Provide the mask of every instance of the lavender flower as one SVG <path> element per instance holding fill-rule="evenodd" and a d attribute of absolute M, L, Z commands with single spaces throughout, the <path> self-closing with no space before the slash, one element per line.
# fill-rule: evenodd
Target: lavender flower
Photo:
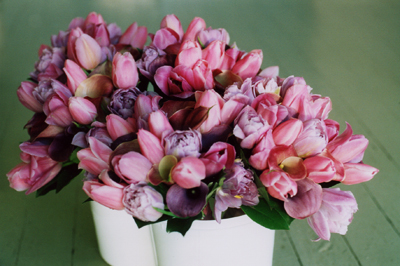
<path fill-rule="evenodd" d="M 182 131 L 178 130 L 174 131 L 163 138 L 163 141 L 165 149 L 165 155 L 173 155 L 179 159 L 185 157 L 199 157 L 201 148 L 201 136 L 200 132 L 193 130 L 188 130 Z"/>

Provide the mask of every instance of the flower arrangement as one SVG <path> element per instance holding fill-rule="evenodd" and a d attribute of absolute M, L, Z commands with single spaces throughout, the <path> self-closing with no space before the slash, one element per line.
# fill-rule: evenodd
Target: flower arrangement
<path fill-rule="evenodd" d="M 22 82 L 17 92 L 20 102 L 35 113 L 25 126 L 31 138 L 20 145 L 22 162 L 6 174 L 12 188 L 41 196 L 53 190 L 58 192 L 84 170 L 83 191 L 93 200 L 113 209 L 123 210 L 132 215 L 139 227 L 149 224 L 167 220 L 167 231 L 178 231 L 184 235 L 195 219 L 214 219 L 218 222 L 225 217 L 243 212 L 260 225 L 272 229 L 288 229 L 293 219 L 306 219 L 319 238 L 329 240 L 331 233 L 344 234 L 358 207 L 352 192 L 330 187 L 340 183 L 349 185 L 369 181 L 379 170 L 361 162 L 369 141 L 363 135 L 354 135 L 350 125 L 339 135 L 339 122 L 327 118 L 332 108 L 330 99 L 313 93 L 311 88 L 302 77 L 291 76 L 281 79 L 278 67 L 274 66 L 261 70 L 263 55 L 262 50 L 242 51 L 230 39 L 227 30 L 207 28 L 204 19 L 194 18 L 185 32 L 176 15 L 168 15 L 161 20 L 160 30 L 148 35 L 147 28 L 134 23 L 123 33 L 115 23 L 107 24 L 99 14 L 91 13 L 85 18 L 74 18 L 67 29 L 51 37 L 51 46 L 42 45 L 39 50 L 39 58 L 29 80 Z M 152 42 L 146 45 L 149 35 Z"/>

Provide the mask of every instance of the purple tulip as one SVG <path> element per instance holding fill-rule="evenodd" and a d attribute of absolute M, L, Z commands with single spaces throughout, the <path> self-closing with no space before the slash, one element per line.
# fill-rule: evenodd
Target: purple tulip
<path fill-rule="evenodd" d="M 38 86 L 32 91 L 32 95 L 34 96 L 37 101 L 43 105 L 46 100 L 54 91 L 52 87 L 52 79 L 42 79 L 38 84 Z"/>
<path fill-rule="evenodd" d="M 112 98 L 111 102 L 109 103 L 108 108 L 111 112 L 112 113 L 117 115 L 123 118 L 124 119 L 126 119 L 132 116 L 134 112 L 134 108 L 135 102 L 139 94 L 141 93 L 140 90 L 135 87 L 133 88 L 123 89 L 119 89 L 114 92 Z"/>
<path fill-rule="evenodd" d="M 163 144 L 165 151 L 165 155 L 173 155 L 179 159 L 190 156 L 193 157 L 199 157 L 201 148 L 201 136 L 200 132 L 193 130 L 188 130 L 182 131 L 179 130 L 171 132 L 171 133 L 163 137 Z"/>
<path fill-rule="evenodd" d="M 331 233 L 338 233 L 342 235 L 346 234 L 348 225 L 350 224 L 353 218 L 353 215 L 358 209 L 356 201 L 353 195 L 350 191 L 342 191 L 338 188 L 324 188 L 322 194 L 322 202 L 321 206 L 317 212 L 307 219 L 308 222 L 311 227 L 321 239 L 330 240 Z"/>
<path fill-rule="evenodd" d="M 233 134 L 239 139 L 241 140 L 240 144 L 242 148 L 250 149 L 260 140 L 262 136 L 270 127 L 266 121 L 256 113 L 256 112 L 251 106 L 247 106 L 243 108 L 237 117 L 234 122 L 235 126 L 233 130 Z"/>
<path fill-rule="evenodd" d="M 284 208 L 288 215 L 296 219 L 303 219 L 308 217 L 316 213 L 320 208 L 322 203 L 322 199 L 323 191 L 321 186 L 306 178 L 302 180 L 296 182 L 298 190 L 296 195 L 287 199 L 284 203 Z"/>
<path fill-rule="evenodd" d="M 125 207 L 126 212 L 134 217 L 146 222 L 149 221 L 153 222 L 158 220 L 163 214 L 153 208 L 164 209 L 163 196 L 153 188 L 149 186 L 144 182 L 140 182 L 136 184 L 131 184 L 124 188 L 124 192 L 123 203 Z"/>
<path fill-rule="evenodd" d="M 150 80 L 154 80 L 154 75 L 159 67 L 167 65 L 169 66 L 173 66 L 175 61 L 175 56 L 168 54 L 161 50 L 153 46 L 146 46 L 143 51 L 142 58 L 137 62 L 137 66 L 142 74 L 147 78 Z"/>
<path fill-rule="evenodd" d="M 45 78 L 51 78 L 56 79 L 62 75 L 62 69 L 64 64 L 65 58 L 64 49 L 55 47 L 54 48 L 44 45 L 39 48 L 39 60 L 35 64 L 35 71 L 30 73 L 31 78 L 39 81 Z"/>
<path fill-rule="evenodd" d="M 252 173 L 250 170 L 246 170 L 243 166 L 238 164 L 234 164 L 232 168 L 226 170 L 226 179 L 221 187 L 217 191 L 215 198 L 215 218 L 220 224 L 221 220 L 221 214 L 229 208 L 238 208 L 242 205 L 251 206 L 257 205 L 259 203 L 257 187 L 253 181 L 254 178 Z"/>
<path fill-rule="evenodd" d="M 181 187 L 177 184 L 171 186 L 168 191 L 166 197 L 166 202 L 169 209 L 172 213 L 180 217 L 184 218 L 189 217 L 193 217 L 199 214 L 203 209 L 206 204 L 206 198 L 209 190 L 207 185 L 205 183 L 201 183 L 200 186 L 189 189 L 185 189 Z"/>
<path fill-rule="evenodd" d="M 197 37 L 202 44 L 206 47 L 212 42 L 215 41 L 220 41 L 224 43 L 224 46 L 229 44 L 230 38 L 228 33 L 225 29 L 221 28 L 217 29 L 213 29 L 210 27 L 206 29 L 202 29 L 198 32 Z"/>

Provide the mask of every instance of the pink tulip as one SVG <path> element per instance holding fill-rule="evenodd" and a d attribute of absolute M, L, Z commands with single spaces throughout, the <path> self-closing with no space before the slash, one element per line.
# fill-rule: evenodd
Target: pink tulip
<path fill-rule="evenodd" d="M 272 130 L 271 129 L 267 131 L 267 133 L 263 135 L 261 139 L 258 143 L 252 150 L 252 154 L 249 159 L 249 163 L 255 168 L 258 170 L 265 170 L 268 166 L 267 159 L 272 148 L 275 147 L 275 143 L 274 143 L 272 134 Z"/>
<path fill-rule="evenodd" d="M 170 14 L 171 15 L 166 15 L 162 20 L 160 24 L 160 28 L 168 28 L 174 31 L 179 37 L 179 41 L 182 39 L 184 32 L 180 21 L 176 15 Z"/>
<path fill-rule="evenodd" d="M 198 91 L 195 94 L 196 99 L 196 103 L 195 108 L 202 106 L 203 107 L 209 108 L 208 115 L 207 119 L 201 124 L 200 128 L 200 132 L 204 133 L 209 131 L 217 125 L 221 124 L 221 110 L 224 104 L 224 102 L 220 95 L 213 90 L 207 90 L 202 92 Z"/>
<path fill-rule="evenodd" d="M 368 181 L 372 179 L 379 171 L 378 169 L 368 165 L 360 163 L 345 163 L 344 166 L 345 173 L 345 177 L 342 183 L 349 185 L 356 184 Z"/>
<path fill-rule="evenodd" d="M 153 164 L 158 164 L 164 156 L 164 150 L 159 139 L 149 131 L 143 129 L 139 129 L 137 136 L 140 147 L 141 153 Z"/>
<path fill-rule="evenodd" d="M 234 122 L 234 126 L 233 133 L 237 138 L 241 140 L 240 145 L 242 148 L 249 149 L 253 148 L 260 140 L 261 138 L 267 131 L 270 127 L 263 118 L 258 115 L 254 109 L 250 106 L 245 106 L 247 107 L 243 108 L 237 117 Z"/>
<path fill-rule="evenodd" d="M 77 17 L 73 19 L 72 19 L 69 25 L 68 30 L 72 30 L 79 27 L 80 28 L 84 28 L 84 25 L 83 27 L 85 20 L 85 19 L 81 17 Z"/>
<path fill-rule="evenodd" d="M 53 160 L 47 156 L 37 156 L 22 152 L 20 156 L 22 161 L 23 161 L 7 173 L 6 175 L 10 183 L 10 187 L 18 191 L 22 191 L 27 190 L 25 194 L 29 194 L 37 190 L 45 185 L 49 182 L 58 174 L 62 167 L 62 164 Z"/>
<path fill-rule="evenodd" d="M 304 78 L 300 77 L 299 77 L 290 76 L 283 80 L 280 92 L 281 97 L 285 97 L 286 93 L 288 89 L 295 85 L 306 85 Z M 305 86 L 298 86 L 298 88 L 302 88 Z M 307 85 L 306 88 L 307 92 L 309 92 Z M 299 89 L 294 89 L 297 90 Z"/>
<path fill-rule="evenodd" d="M 234 163 L 236 155 L 236 152 L 233 146 L 227 143 L 223 142 L 216 142 L 211 146 L 207 152 L 203 154 L 200 158 L 204 164 L 206 168 L 206 176 L 210 176 L 217 173 L 223 169 L 228 169 L 232 167 Z"/>
<path fill-rule="evenodd" d="M 148 173 L 152 167 L 152 163 L 144 156 L 137 152 L 131 151 L 121 155 L 117 155 L 112 158 L 111 163 L 113 167 L 116 174 L 125 181 L 130 184 L 135 184 L 142 181 L 146 181 L 146 177 Z"/>
<path fill-rule="evenodd" d="M 261 71 L 258 75 L 259 76 L 265 78 L 276 78 L 279 74 L 279 66 L 270 66 Z"/>
<path fill-rule="evenodd" d="M 76 122 L 86 125 L 91 123 L 96 118 L 97 114 L 96 106 L 90 101 L 84 98 L 80 97 L 72 97 L 70 98 L 69 99 L 69 110 L 72 117 Z"/>
<path fill-rule="evenodd" d="M 77 63 L 82 67 L 89 70 L 94 68 L 101 62 L 102 54 L 101 48 L 99 44 L 91 37 L 83 32 L 78 28 L 71 31 L 70 36 L 68 42 L 68 58 L 73 60 Z"/>
<path fill-rule="evenodd" d="M 276 144 L 277 145 L 291 145 L 297 138 L 302 131 L 303 129 L 303 122 L 297 119 L 291 119 L 282 123 L 273 130 L 273 137 Z"/>
<path fill-rule="evenodd" d="M 192 68 L 190 68 L 184 65 L 178 65 L 177 67 L 173 68 L 169 66 L 163 66 L 158 68 L 154 76 L 154 79 L 157 85 L 165 95 L 174 96 L 180 98 L 187 98 L 193 95 L 194 91 L 202 91 L 212 89 L 214 86 L 214 82 L 213 75 L 211 70 L 208 66 L 207 62 L 203 60 L 199 60 Z"/>
<path fill-rule="evenodd" d="M 268 93 L 263 93 L 256 97 L 253 101 L 251 105 L 261 117 L 262 117 L 267 121 L 269 125 L 274 126 L 280 124 L 284 119 L 288 117 L 289 113 L 288 109 L 284 106 L 276 103 L 276 100 L 274 94 Z"/>
<path fill-rule="evenodd" d="M 68 87 L 72 94 L 75 94 L 75 92 L 78 87 L 87 77 L 85 73 L 78 64 L 71 60 L 67 59 L 65 62 L 65 65 L 63 69 L 67 77 L 67 83 Z"/>
<path fill-rule="evenodd" d="M 211 70 L 219 69 L 222 63 L 225 53 L 225 45 L 226 44 L 221 41 L 217 40 L 212 42 L 203 50 L 202 51 L 202 59 L 206 60 L 208 63 Z"/>
<path fill-rule="evenodd" d="M 124 189 L 123 203 L 125 207 L 126 212 L 136 218 L 146 222 L 149 221 L 154 222 L 158 220 L 163 214 L 156 210 L 155 207 L 162 210 L 164 209 L 163 196 L 153 188 L 149 186 L 144 182 L 141 182 L 137 184 L 131 184 Z"/>
<path fill-rule="evenodd" d="M 267 169 L 260 175 L 260 179 L 263 184 L 267 189 L 268 193 L 273 197 L 286 202 L 289 196 L 291 197 L 297 194 L 297 185 L 295 181 L 290 178 L 288 174 L 282 171 L 271 171 Z"/>
<path fill-rule="evenodd" d="M 112 151 L 107 145 L 93 137 L 89 137 L 89 148 L 81 149 L 77 154 L 79 161 L 78 169 L 83 169 L 88 172 L 96 176 L 97 176 L 104 170 L 109 170 L 109 159 Z"/>
<path fill-rule="evenodd" d="M 104 24 L 105 24 L 105 22 L 101 14 L 97 14 L 96 12 L 92 12 L 90 13 L 89 13 L 83 23 L 83 27 L 84 29 L 91 24 L 93 25 Z"/>
<path fill-rule="evenodd" d="M 142 26 L 138 26 L 137 22 L 134 22 L 134 23 L 130 25 L 126 31 L 124 32 L 120 38 L 119 43 L 121 44 L 130 45 L 135 48 L 143 49 L 144 46 L 146 42 L 148 33 L 146 27 Z"/>
<path fill-rule="evenodd" d="M 343 235 L 347 232 L 347 228 L 353 218 L 353 213 L 355 213 L 358 209 L 356 201 L 353 195 L 350 191 L 342 191 L 338 188 L 324 188 L 322 195 L 322 203 L 320 209 L 313 215 L 307 219 L 308 223 L 320 238 L 325 240 L 329 240 L 331 233 L 338 233 Z"/>
<path fill-rule="evenodd" d="M 332 155 L 334 157 L 343 163 L 357 163 L 361 161 L 363 157 L 365 151 L 368 145 L 368 140 L 362 135 L 352 135 L 353 132 L 350 124 L 346 123 L 347 127 L 343 133 L 337 137 L 327 145 L 327 149 Z"/>
<path fill-rule="evenodd" d="M 173 132 L 173 129 L 166 116 L 160 109 L 156 111 L 149 114 L 148 123 L 150 132 L 155 135 L 158 139 L 162 139 L 162 135 L 167 135 L 172 132 Z"/>
<path fill-rule="evenodd" d="M 206 169 L 204 163 L 200 159 L 193 157 L 185 157 L 180 160 L 171 170 L 171 176 L 173 180 L 181 187 L 187 189 L 193 188 L 195 187 L 199 187 L 202 179 L 206 178 Z"/>
<path fill-rule="evenodd" d="M 316 183 L 320 183 L 327 182 L 331 181 L 334 177 L 336 172 L 336 170 L 334 162 L 330 159 L 326 157 L 322 156 L 314 156 L 304 160 L 304 164 L 307 170 L 307 177 L 312 180 Z"/>
<path fill-rule="evenodd" d="M 248 97 L 239 94 L 239 95 L 233 97 L 228 100 L 224 103 L 222 108 L 221 111 L 221 123 L 223 124 L 230 125 L 238 115 L 245 106 L 247 105 L 248 101 Z"/>
<path fill-rule="evenodd" d="M 73 120 L 68 108 L 68 100 L 72 95 L 68 88 L 63 84 L 59 81 L 53 80 L 52 83 L 52 87 L 55 93 L 48 97 L 45 102 L 43 106 L 43 111 L 47 116 L 45 123 L 52 125 L 63 127 L 67 127 L 71 124 Z"/>
<path fill-rule="evenodd" d="M 298 190 L 296 195 L 292 197 L 287 199 L 284 203 L 284 208 L 288 215 L 296 219 L 303 219 L 308 217 L 316 213 L 320 209 L 322 202 L 323 194 L 323 190 L 321 186 L 308 179 L 297 181 L 297 186 Z"/>
<path fill-rule="evenodd" d="M 289 108 L 293 109 L 297 112 L 299 112 L 300 108 L 303 106 L 305 101 L 311 101 L 307 85 L 300 84 L 296 84 L 287 89 L 287 90 L 283 99 L 282 104 L 283 105 Z"/>
<path fill-rule="evenodd" d="M 117 210 L 123 210 L 125 207 L 122 202 L 123 196 L 123 188 L 115 187 L 106 185 L 101 183 L 97 181 L 84 181 L 83 189 L 88 196 L 95 201 L 109 208 Z"/>
<path fill-rule="evenodd" d="M 110 35 L 108 31 L 107 26 L 106 24 L 96 24 L 94 28 L 94 33 L 92 36 L 97 42 L 101 47 L 108 47 L 110 44 Z"/>
<path fill-rule="evenodd" d="M 161 99 L 161 97 L 157 95 L 153 95 L 149 94 L 147 95 L 143 94 L 139 94 L 135 102 L 134 109 L 134 115 L 140 128 L 144 128 L 146 129 L 148 128 L 147 124 L 149 116 L 152 112 L 159 110 L 159 102 Z"/>
<path fill-rule="evenodd" d="M 244 53 L 235 47 L 228 49 L 225 52 L 223 60 L 220 67 L 221 70 L 232 70 L 236 63 L 243 54 Z"/>
<path fill-rule="evenodd" d="M 196 41 L 197 35 L 201 30 L 205 30 L 206 29 L 206 25 L 205 21 L 201 18 L 199 17 L 195 17 L 191 22 L 188 27 L 185 34 L 184 33 L 183 40 L 181 41 L 185 41 L 189 40 L 192 41 Z"/>
<path fill-rule="evenodd" d="M 324 120 L 324 121 L 326 128 L 326 130 L 329 142 L 330 142 L 338 135 L 340 127 L 340 124 L 336 121 L 329 119 L 328 119 Z"/>
<path fill-rule="evenodd" d="M 17 93 L 20 102 L 27 108 L 34 112 L 40 113 L 43 109 L 42 105 L 32 94 L 34 90 L 37 86 L 38 85 L 34 83 L 29 81 L 24 81 L 26 82 L 21 82 L 21 86 L 18 88 Z"/>
<path fill-rule="evenodd" d="M 232 72 L 238 75 L 243 79 L 250 78 L 254 77 L 259 71 L 262 63 L 263 55 L 262 51 L 260 50 L 253 50 L 246 55 L 241 59 L 236 62 L 232 69 Z"/>
<path fill-rule="evenodd" d="M 303 123 L 303 131 L 299 134 L 297 138 L 293 143 L 293 145 L 298 155 L 303 158 L 309 157 L 320 153 L 323 151 L 328 143 L 328 139 L 324 122 L 318 119 L 310 119 Z"/>
<path fill-rule="evenodd" d="M 196 63 L 198 61 L 202 59 L 202 51 L 199 43 L 194 41 L 185 41 L 180 47 L 180 49 L 175 61 L 175 66 L 182 65 L 192 68 Z"/>
<path fill-rule="evenodd" d="M 135 87 L 139 79 L 137 67 L 134 59 L 132 55 L 128 51 L 123 54 L 117 52 L 114 57 L 112 64 L 113 68 L 112 69 L 112 76 L 113 82 L 115 86 L 122 89 L 126 89 L 130 88 Z"/>
<path fill-rule="evenodd" d="M 111 114 L 106 117 L 106 123 L 108 132 L 112 139 L 113 140 L 115 140 L 120 137 L 136 131 L 135 126 L 130 123 L 119 116 L 112 114 Z"/>

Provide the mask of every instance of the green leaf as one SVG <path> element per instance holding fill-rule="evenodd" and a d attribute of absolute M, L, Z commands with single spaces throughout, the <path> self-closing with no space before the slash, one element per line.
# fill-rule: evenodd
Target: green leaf
<path fill-rule="evenodd" d="M 183 218 L 173 218 L 169 220 L 168 219 L 166 231 L 169 233 L 172 232 L 178 232 L 182 234 L 182 236 L 185 236 L 186 232 L 190 229 L 191 226 L 194 221 L 202 218 L 202 213 L 201 213 L 196 216 L 182 219 Z"/>
<path fill-rule="evenodd" d="M 139 229 L 147 225 L 153 224 L 167 220 L 171 218 L 172 217 L 166 216 L 168 215 L 163 215 L 161 218 L 156 221 L 152 222 L 146 222 L 132 216 L 135 222 Z"/>
<path fill-rule="evenodd" d="M 252 220 L 261 225 L 267 228 L 277 230 L 283 229 L 288 231 L 291 220 L 286 218 L 289 216 L 286 213 L 286 217 L 283 217 L 281 212 L 276 209 L 271 207 L 264 199 L 260 199 L 259 205 L 253 206 L 246 206 L 242 205 L 241 208 Z"/>

